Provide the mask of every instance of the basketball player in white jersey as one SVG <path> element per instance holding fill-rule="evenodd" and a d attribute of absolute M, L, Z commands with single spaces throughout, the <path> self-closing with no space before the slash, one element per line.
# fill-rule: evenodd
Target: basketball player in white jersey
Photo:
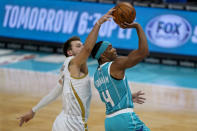
<path fill-rule="evenodd" d="M 114 9 L 111 9 L 103 16 L 96 22 L 93 28 L 89 34 L 85 42 L 84 46 L 78 37 L 73 37 L 68 40 L 64 45 L 64 53 L 67 57 L 61 69 L 59 80 L 57 87 L 53 90 L 39 102 L 39 103 L 23 116 L 19 117 L 20 121 L 20 126 L 22 126 L 24 122 L 26 122 L 33 118 L 36 112 L 41 108 L 47 105 L 57 98 L 61 93 L 62 95 L 63 109 L 61 113 L 57 117 L 53 125 L 53 131 L 85 131 L 88 129 L 86 123 L 88 118 L 91 96 L 90 80 L 88 74 L 88 68 L 86 62 L 96 42 L 99 30 L 102 24 L 110 19 L 112 16 L 111 14 Z"/>

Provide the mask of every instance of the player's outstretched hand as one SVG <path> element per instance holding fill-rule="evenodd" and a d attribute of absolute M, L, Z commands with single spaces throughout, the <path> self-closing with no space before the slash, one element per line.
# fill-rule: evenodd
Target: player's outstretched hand
<path fill-rule="evenodd" d="M 121 23 L 120 26 L 120 27 L 124 29 L 129 28 L 137 28 L 137 26 L 141 26 L 137 23 L 135 21 L 134 23 L 130 23 L 124 22 L 125 23 Z"/>
<path fill-rule="evenodd" d="M 144 103 L 146 99 L 144 97 L 140 97 L 146 93 L 141 92 L 143 91 L 139 91 L 137 92 L 132 94 L 132 98 L 134 103 L 143 104 Z"/>
<path fill-rule="evenodd" d="M 99 19 L 96 23 L 100 25 L 107 21 L 110 21 L 110 18 L 114 17 L 112 16 L 112 12 L 116 9 L 112 8 L 106 13 L 106 14 Z"/>
<path fill-rule="evenodd" d="M 26 123 L 27 122 L 33 118 L 35 114 L 31 109 L 30 111 L 29 111 L 23 115 L 17 118 L 18 119 L 20 120 L 19 126 L 22 126 L 24 122 Z"/>

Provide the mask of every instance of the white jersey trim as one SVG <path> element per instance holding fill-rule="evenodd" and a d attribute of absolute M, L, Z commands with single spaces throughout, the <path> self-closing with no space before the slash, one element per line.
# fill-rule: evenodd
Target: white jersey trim
<path fill-rule="evenodd" d="M 106 118 L 110 118 L 116 116 L 120 114 L 127 113 L 132 113 L 133 112 L 133 108 L 127 108 L 125 109 L 119 110 L 111 114 L 107 115 L 106 114 Z"/>

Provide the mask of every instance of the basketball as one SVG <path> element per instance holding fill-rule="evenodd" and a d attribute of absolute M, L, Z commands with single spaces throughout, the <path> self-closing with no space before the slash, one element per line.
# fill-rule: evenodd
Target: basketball
<path fill-rule="evenodd" d="M 120 25 L 120 24 L 125 22 L 130 23 L 131 23 L 135 20 L 136 14 L 135 8 L 129 3 L 127 2 L 122 2 L 118 3 L 114 8 L 115 8 L 115 11 L 112 12 L 113 18 L 114 16 L 113 20 L 114 20 L 116 24 Z"/>

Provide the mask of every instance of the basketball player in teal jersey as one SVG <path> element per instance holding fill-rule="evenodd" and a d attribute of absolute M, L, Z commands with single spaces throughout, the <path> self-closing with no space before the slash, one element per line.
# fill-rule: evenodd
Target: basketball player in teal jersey
<path fill-rule="evenodd" d="M 126 69 L 130 68 L 134 66 L 144 59 L 149 53 L 146 37 L 144 32 L 140 24 L 136 23 L 129 24 L 125 23 L 120 26 L 123 28 L 136 28 L 139 39 L 139 45 L 138 49 L 134 50 L 135 51 L 130 52 L 128 56 L 117 57 L 116 49 L 112 48 L 112 46 L 109 42 L 105 41 L 98 42 L 93 49 L 92 56 L 98 60 L 99 66 L 94 75 L 94 84 L 100 95 L 101 100 L 105 103 L 106 107 L 106 111 L 105 128 L 106 131 L 148 131 L 150 130 L 138 117 L 133 110 L 133 103 L 132 96 L 125 73 Z"/>

